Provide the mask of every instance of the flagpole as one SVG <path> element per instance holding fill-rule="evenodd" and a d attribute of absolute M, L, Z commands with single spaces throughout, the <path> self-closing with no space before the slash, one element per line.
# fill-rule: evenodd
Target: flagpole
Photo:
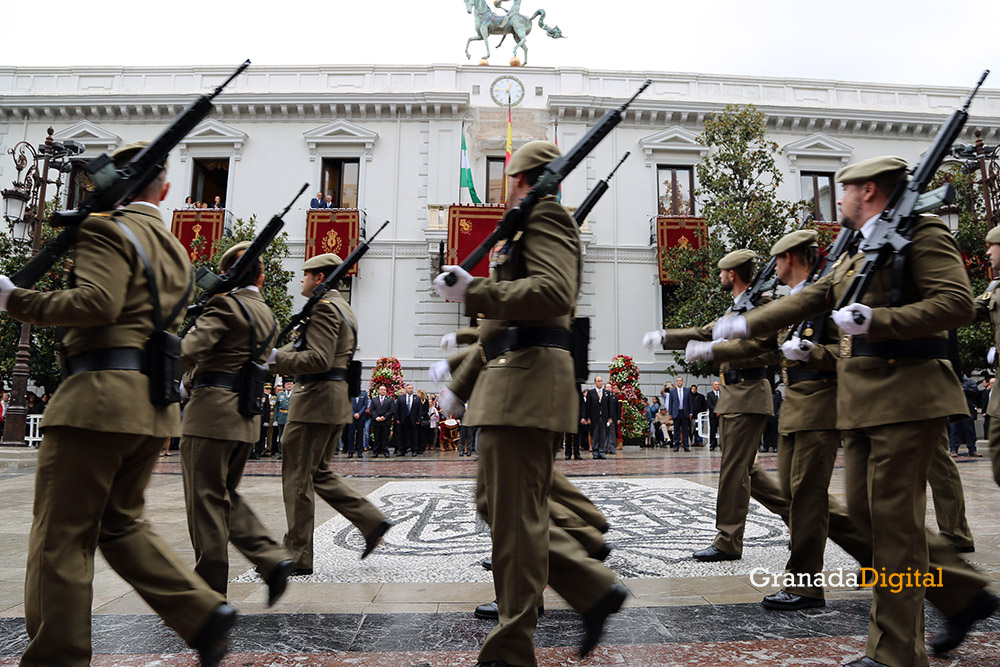
<path fill-rule="evenodd" d="M 463 168 L 462 161 L 462 156 L 460 152 L 460 171 L 459 186 L 458 188 L 459 194 L 457 202 L 458 204 L 462 204 L 462 193 L 462 169 Z M 464 145 L 464 118 L 461 123 L 461 131 L 460 140 Z"/>

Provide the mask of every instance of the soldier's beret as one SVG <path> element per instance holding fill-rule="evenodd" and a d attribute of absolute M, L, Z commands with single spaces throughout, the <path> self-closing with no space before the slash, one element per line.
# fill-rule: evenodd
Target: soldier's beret
<path fill-rule="evenodd" d="M 906 161 L 899 157 L 891 156 L 881 156 L 862 161 L 846 167 L 839 172 L 836 178 L 837 182 L 846 183 L 856 183 L 870 180 L 885 173 L 904 170 L 908 167 Z"/>
<path fill-rule="evenodd" d="M 561 156 L 560 150 L 554 143 L 539 140 L 529 142 L 514 152 L 507 166 L 506 172 L 509 177 L 535 168 L 544 165 Z"/>
<path fill-rule="evenodd" d="M 149 141 L 142 140 L 129 143 L 122 146 L 113 151 L 110 156 L 116 164 L 120 164 L 129 160 L 138 152 L 149 144 Z M 168 165 L 167 160 L 164 160 L 163 164 L 161 165 L 163 169 L 167 169 Z"/>
<path fill-rule="evenodd" d="M 732 270 L 737 268 L 748 262 L 755 260 L 756 258 L 755 254 L 750 249 L 739 249 L 729 253 L 719 260 L 717 265 L 720 270 Z"/>
<path fill-rule="evenodd" d="M 818 246 L 818 231 L 810 229 L 805 229 L 792 232 L 784 236 L 773 245 L 769 252 L 770 256 L 777 256 L 799 247 L 807 245 L 814 246 Z"/>
<path fill-rule="evenodd" d="M 988 231 L 985 237 L 986 242 L 992 244 L 1000 244 L 1000 226 L 995 226 Z"/>
<path fill-rule="evenodd" d="M 338 255 L 331 253 L 324 253 L 311 258 L 304 263 L 302 269 L 306 271 L 315 271 L 338 266 L 343 261 Z"/>
<path fill-rule="evenodd" d="M 224 253 L 220 259 L 219 265 L 220 271 L 224 272 L 228 270 L 236 260 L 239 254 L 251 245 L 251 241 L 243 241 L 234 245 Z"/>

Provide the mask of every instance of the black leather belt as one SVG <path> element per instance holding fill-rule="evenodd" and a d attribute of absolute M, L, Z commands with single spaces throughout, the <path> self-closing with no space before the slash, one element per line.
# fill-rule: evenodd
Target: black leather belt
<path fill-rule="evenodd" d="M 108 348 L 88 351 L 71 357 L 66 360 L 67 377 L 84 372 L 106 370 L 129 370 L 142 371 L 144 367 L 145 355 L 144 350 L 136 348 Z"/>
<path fill-rule="evenodd" d="M 768 378 L 769 372 L 766 368 L 753 368 L 730 371 L 722 374 L 724 384 L 736 384 L 743 381 L 758 380 Z"/>
<path fill-rule="evenodd" d="M 488 340 L 481 343 L 481 349 L 486 361 L 496 358 L 509 351 L 530 347 L 550 347 L 572 351 L 573 336 L 571 332 L 565 329 L 554 327 L 509 327 Z"/>
<path fill-rule="evenodd" d="M 220 372 L 202 372 L 195 376 L 193 382 L 193 388 L 208 387 L 218 387 L 236 391 L 239 389 L 239 378 L 236 374 Z"/>
<path fill-rule="evenodd" d="M 872 342 L 865 338 L 854 337 L 851 346 L 850 357 L 867 356 L 890 358 L 912 358 L 927 359 L 936 358 L 945 359 L 949 358 L 949 340 L 945 338 L 900 339 Z"/>
<path fill-rule="evenodd" d="M 784 370 L 786 387 L 799 382 L 813 380 L 825 380 L 834 381 L 837 377 L 837 371 L 831 371 L 809 370 L 798 368 L 786 368 Z"/>
<path fill-rule="evenodd" d="M 333 381 L 347 381 L 347 370 L 337 368 L 321 373 L 296 375 L 294 379 L 298 382 Z"/>

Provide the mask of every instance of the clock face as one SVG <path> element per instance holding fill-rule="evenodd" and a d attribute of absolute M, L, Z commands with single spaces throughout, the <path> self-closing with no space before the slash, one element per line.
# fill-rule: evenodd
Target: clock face
<path fill-rule="evenodd" d="M 517 105 L 523 100 L 525 91 L 524 84 L 516 78 L 508 75 L 504 75 L 495 79 L 490 88 L 491 97 L 495 103 L 502 106 L 510 105 Z"/>

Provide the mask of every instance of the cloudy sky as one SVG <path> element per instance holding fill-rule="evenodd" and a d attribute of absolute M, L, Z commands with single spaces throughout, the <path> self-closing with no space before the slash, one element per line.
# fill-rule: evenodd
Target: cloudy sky
<path fill-rule="evenodd" d="M 1000 0 L 843 0 L 834 3 L 811 0 L 611 0 L 523 0 L 521 13 L 529 15 L 540 7 L 547 11 L 547 22 L 559 26 L 567 39 L 552 40 L 536 27 L 529 40 L 529 65 L 688 72 L 971 87 L 983 69 L 994 69 L 986 88 L 1000 88 Z M 174 65 L 236 64 L 249 57 L 257 65 L 469 63 L 464 54 L 466 39 L 473 35 L 473 17 L 466 13 L 465 0 L 399 0 L 246 2 L 177 0 L 161 3 L 107 0 L 97 4 L 66 0 L 50 0 L 44 4 L 6 2 L 0 11 L 8 40 L 0 65 Z M 507 64 L 513 45 L 509 39 L 492 55 L 491 64 Z M 43 46 L 36 40 L 45 21 L 56 36 Z M 473 64 L 485 53 L 481 41 L 471 46 Z"/>

